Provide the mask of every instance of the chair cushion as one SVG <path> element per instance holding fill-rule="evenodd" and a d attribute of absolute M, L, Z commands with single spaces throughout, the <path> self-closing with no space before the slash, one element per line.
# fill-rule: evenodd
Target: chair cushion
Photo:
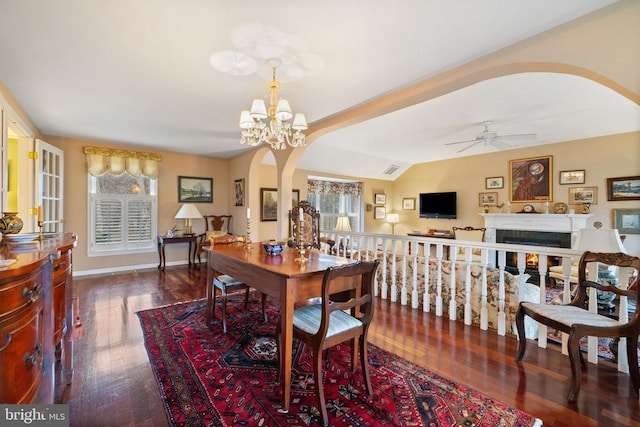
<path fill-rule="evenodd" d="M 620 325 L 619 321 L 589 311 L 575 306 L 559 305 L 539 304 L 527 302 L 520 303 L 529 310 L 565 325 L 569 327 L 575 324 L 579 324 L 602 327 L 608 327 Z"/>
<path fill-rule="evenodd" d="M 221 275 L 214 278 L 214 283 L 217 286 L 226 286 L 228 287 L 241 285 L 245 284 L 243 282 L 239 281 L 232 277 L 228 275 Z"/>
<path fill-rule="evenodd" d="M 319 330 L 322 314 L 321 304 L 316 304 L 302 307 L 294 310 L 293 323 L 294 327 L 310 334 L 314 334 Z M 329 326 L 327 333 L 327 338 L 348 330 L 354 329 L 363 326 L 360 321 L 349 314 L 342 311 L 335 311 L 330 314 Z"/>

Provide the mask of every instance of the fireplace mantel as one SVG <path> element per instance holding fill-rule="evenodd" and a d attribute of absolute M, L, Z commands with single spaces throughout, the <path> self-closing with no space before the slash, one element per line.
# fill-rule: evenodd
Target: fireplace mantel
<path fill-rule="evenodd" d="M 589 220 L 594 216 L 590 214 L 520 214 L 510 213 L 504 214 L 498 213 L 496 214 L 481 214 L 484 218 L 484 225 L 486 229 L 485 236 L 485 242 L 496 243 L 496 229 L 507 230 L 517 230 L 540 231 L 564 233 L 572 233 L 572 242 L 575 241 L 578 229 L 587 228 Z"/>

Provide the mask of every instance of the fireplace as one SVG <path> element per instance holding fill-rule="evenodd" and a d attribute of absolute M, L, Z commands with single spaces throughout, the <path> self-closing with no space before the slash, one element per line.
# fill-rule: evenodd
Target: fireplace
<path fill-rule="evenodd" d="M 571 233 L 566 233 L 524 230 L 503 230 L 497 229 L 495 235 L 496 243 L 514 244 L 564 248 L 571 248 L 572 237 Z M 533 253 L 526 253 L 526 267 L 525 272 L 531 275 L 534 282 L 538 276 L 538 255 Z M 506 257 L 506 270 L 514 274 L 518 273 L 517 267 L 518 255 L 516 252 L 507 252 Z M 547 267 L 560 265 L 561 261 L 561 257 L 548 256 L 547 261 Z"/>
<path fill-rule="evenodd" d="M 485 241 L 493 243 L 502 243 L 522 245 L 530 245 L 563 248 L 571 248 L 577 236 L 579 229 L 586 228 L 593 215 L 589 214 L 482 214 L 485 221 Z M 526 272 L 532 276 L 532 281 L 539 281 L 537 261 L 532 253 L 527 255 L 531 255 L 527 261 Z M 517 274 L 517 253 L 507 253 L 507 271 Z M 548 266 L 560 265 L 561 258 L 548 256 Z"/>

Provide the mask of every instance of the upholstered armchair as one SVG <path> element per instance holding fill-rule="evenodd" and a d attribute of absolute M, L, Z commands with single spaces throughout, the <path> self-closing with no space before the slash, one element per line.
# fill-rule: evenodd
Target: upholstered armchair
<path fill-rule="evenodd" d="M 205 232 L 199 236 L 199 240 L 196 255 L 198 262 L 201 262 L 201 255 L 204 251 L 204 247 L 210 246 L 212 237 L 218 239 L 220 243 L 230 243 L 233 241 L 237 241 L 235 237 L 231 236 L 231 238 L 225 236 L 230 235 L 230 227 L 232 216 L 230 215 L 202 215 L 205 222 Z"/>

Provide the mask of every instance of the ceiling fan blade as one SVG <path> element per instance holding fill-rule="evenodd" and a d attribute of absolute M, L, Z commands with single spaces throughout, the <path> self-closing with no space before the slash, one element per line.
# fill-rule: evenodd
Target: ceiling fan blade
<path fill-rule="evenodd" d="M 512 148 L 512 146 L 500 140 L 501 136 L 500 138 L 496 138 L 488 142 L 490 143 L 490 144 L 499 149 L 502 150 L 510 148 Z"/>
<path fill-rule="evenodd" d="M 482 140 L 476 139 L 472 139 L 474 140 L 470 140 L 454 142 L 445 143 L 444 145 L 452 145 L 466 143 L 479 142 Z"/>
<path fill-rule="evenodd" d="M 475 142 L 474 142 L 468 146 L 461 149 L 456 152 L 459 153 L 471 148 L 478 144 L 482 142 L 482 140 L 475 140 Z"/>
<path fill-rule="evenodd" d="M 519 134 L 503 135 L 499 135 L 500 140 L 501 139 L 536 139 L 538 134 L 532 133 L 529 134 Z"/>

